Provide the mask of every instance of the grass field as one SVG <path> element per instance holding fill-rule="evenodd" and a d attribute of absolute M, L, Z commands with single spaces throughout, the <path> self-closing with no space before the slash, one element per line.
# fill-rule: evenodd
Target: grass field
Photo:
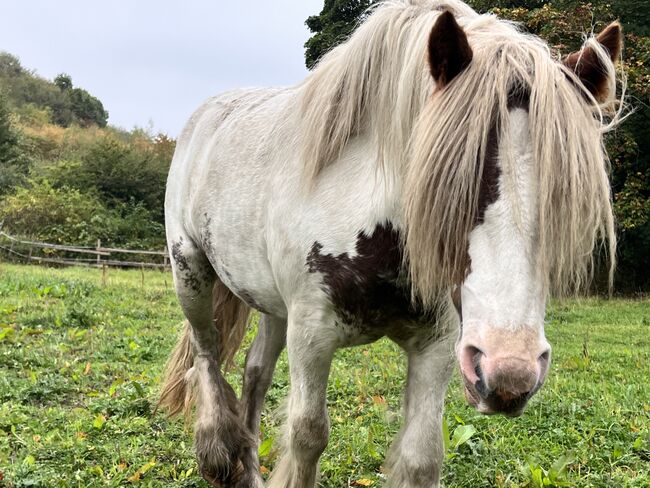
<path fill-rule="evenodd" d="M 172 487 L 208 486 L 198 477 L 191 436 L 182 423 L 152 412 L 161 371 L 182 319 L 167 273 L 109 270 L 104 283 L 101 271 L 81 269 L 58 270 L 0 263 L 0 486 L 19 487 L 142 485 Z M 554 347 L 553 365 L 546 384 L 521 418 L 482 417 L 464 403 L 457 375 L 450 386 L 446 419 L 449 436 L 444 481 L 446 487 L 650 487 L 650 300 L 589 300 L 552 305 L 548 315 L 547 335 Z M 373 345 L 339 351 L 333 365 L 328 394 L 332 428 L 329 446 L 321 461 L 321 487 L 382 486 L 382 460 L 399 425 L 405 363 L 398 349 L 386 340 Z M 273 414 L 288 391 L 286 355 L 282 356 L 267 400 L 261 449 L 262 470 L 272 469 L 277 450 L 278 415 Z M 229 376 L 239 386 L 239 371 Z"/>

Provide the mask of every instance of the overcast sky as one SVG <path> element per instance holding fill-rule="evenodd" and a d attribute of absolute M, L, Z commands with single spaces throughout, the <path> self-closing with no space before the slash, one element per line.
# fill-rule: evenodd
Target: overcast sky
<path fill-rule="evenodd" d="M 24 67 L 36 70 L 39 75 L 51 79 L 61 72 L 69 73 L 75 86 L 82 87 L 101 100 L 108 111 L 110 124 L 130 129 L 136 126 L 146 128 L 152 123 L 154 131 L 162 131 L 176 137 L 193 110 L 207 97 L 228 89 L 246 86 L 271 86 L 294 84 L 306 76 L 303 45 L 310 35 L 303 22 L 310 15 L 320 13 L 324 0 L 177 0 L 11 0 L 3 0 L 0 22 L 0 48 L 19 57 Z"/>

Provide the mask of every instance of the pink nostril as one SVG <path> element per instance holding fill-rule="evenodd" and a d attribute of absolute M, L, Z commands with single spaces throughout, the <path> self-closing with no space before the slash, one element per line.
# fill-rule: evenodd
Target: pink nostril
<path fill-rule="evenodd" d="M 541 387 L 541 383 L 543 383 L 548 372 L 550 363 L 550 349 L 548 349 L 538 357 L 539 370 L 539 377 L 538 379 Z"/>
<path fill-rule="evenodd" d="M 463 374 L 468 381 L 473 384 L 480 380 L 480 362 L 483 352 L 479 349 L 473 346 L 465 346 L 462 351 L 460 365 Z"/>
<path fill-rule="evenodd" d="M 548 363 L 550 358 L 550 349 L 548 349 L 540 355 L 538 359 L 539 362 L 543 364 L 544 363 Z"/>

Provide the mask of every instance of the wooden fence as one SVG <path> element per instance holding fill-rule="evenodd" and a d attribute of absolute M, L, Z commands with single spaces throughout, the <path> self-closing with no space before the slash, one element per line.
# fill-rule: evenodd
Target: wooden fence
<path fill-rule="evenodd" d="M 95 247 L 54 244 L 27 240 L 8 234 L 0 230 L 0 251 L 4 251 L 10 259 L 40 263 L 49 263 L 62 265 L 85 266 L 103 268 L 111 266 L 116 267 L 156 268 L 165 269 L 169 267 L 169 255 L 166 247 L 163 251 L 125 249 L 109 247 L 103 247 L 99 239 Z M 155 262 L 115 259 L 115 254 L 120 255 L 148 256 L 157 257 L 159 262 Z M 68 257 L 58 257 L 55 253 L 64 253 Z"/>

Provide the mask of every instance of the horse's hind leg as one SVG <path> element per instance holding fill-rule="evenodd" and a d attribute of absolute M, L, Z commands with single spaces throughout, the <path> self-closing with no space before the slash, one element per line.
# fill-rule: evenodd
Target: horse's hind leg
<path fill-rule="evenodd" d="M 262 313 L 259 323 L 258 333 L 246 356 L 246 362 L 242 396 L 243 417 L 246 426 L 255 438 L 259 437 L 261 413 L 265 396 L 271 382 L 277 360 L 286 343 L 286 319 L 273 317 Z"/>
<path fill-rule="evenodd" d="M 193 366 L 187 374 L 196 389 L 195 447 L 201 473 L 214 487 L 262 487 L 263 483 L 257 469 L 257 460 L 251 457 L 252 448 L 256 445 L 256 441 L 243 423 L 239 415 L 239 403 L 234 392 L 221 373 L 221 365 L 227 352 L 229 339 L 234 335 L 225 332 L 234 329 L 233 321 L 241 321 L 247 309 L 219 280 L 202 251 L 187 239 L 182 239 L 172 245 L 172 259 L 176 290 L 184 313 L 191 326 L 191 340 L 193 348 Z"/>
<path fill-rule="evenodd" d="M 262 314 L 259 321 L 258 332 L 247 354 L 241 402 L 242 406 L 242 417 L 244 424 L 255 440 L 259 441 L 261 414 L 266 393 L 271 384 L 276 362 L 286 342 L 286 320 Z M 251 450 L 251 458 L 255 460 L 256 469 L 259 469 L 258 445 L 257 442 Z"/>

